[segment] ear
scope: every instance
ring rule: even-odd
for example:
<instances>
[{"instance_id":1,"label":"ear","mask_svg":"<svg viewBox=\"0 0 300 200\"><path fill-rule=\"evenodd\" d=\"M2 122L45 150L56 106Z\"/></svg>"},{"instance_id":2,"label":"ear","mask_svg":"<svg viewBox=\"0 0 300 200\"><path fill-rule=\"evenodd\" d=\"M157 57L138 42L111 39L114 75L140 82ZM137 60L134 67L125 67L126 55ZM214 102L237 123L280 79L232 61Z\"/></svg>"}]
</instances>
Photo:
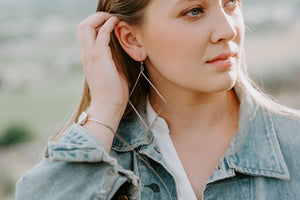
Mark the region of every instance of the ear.
<instances>
[{"instance_id":1,"label":"ear","mask_svg":"<svg viewBox=\"0 0 300 200\"><path fill-rule=\"evenodd\" d=\"M123 21L120 21L115 27L114 32L121 46L124 50L130 57L136 61L141 61L145 60L147 56L146 53L142 47L140 43L139 36L137 29Z\"/></svg>"}]
</instances>

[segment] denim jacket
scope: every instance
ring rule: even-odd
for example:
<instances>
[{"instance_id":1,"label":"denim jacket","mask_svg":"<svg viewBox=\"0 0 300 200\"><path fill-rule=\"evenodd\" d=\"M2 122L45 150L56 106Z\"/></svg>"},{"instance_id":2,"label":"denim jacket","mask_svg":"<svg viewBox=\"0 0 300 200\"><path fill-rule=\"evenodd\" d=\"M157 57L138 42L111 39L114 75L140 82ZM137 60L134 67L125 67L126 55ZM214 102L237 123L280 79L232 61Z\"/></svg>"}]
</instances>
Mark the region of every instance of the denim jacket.
<instances>
[{"instance_id":1,"label":"denim jacket","mask_svg":"<svg viewBox=\"0 0 300 200\"><path fill-rule=\"evenodd\" d=\"M16 191L16 200L56 200L60 199L67 200L84 199L103 200L111 199L164 200L177 199L176 187L174 179L167 167L151 132L147 130L138 118L121 120L117 133L132 147L131 149L115 136L110 155L105 152L101 144L94 135L80 125L75 124L68 128L62 137L58 142L49 142L47 148L44 160L33 168L18 181ZM295 200L300 199L300 123L299 119L294 119L274 114L259 106L246 95L240 98L241 103L238 130L233 139L230 146L225 155L221 158L219 166L215 169L206 183L201 195L204 200L288 200ZM139 154L133 153L132 148Z\"/></svg>"}]
</instances>

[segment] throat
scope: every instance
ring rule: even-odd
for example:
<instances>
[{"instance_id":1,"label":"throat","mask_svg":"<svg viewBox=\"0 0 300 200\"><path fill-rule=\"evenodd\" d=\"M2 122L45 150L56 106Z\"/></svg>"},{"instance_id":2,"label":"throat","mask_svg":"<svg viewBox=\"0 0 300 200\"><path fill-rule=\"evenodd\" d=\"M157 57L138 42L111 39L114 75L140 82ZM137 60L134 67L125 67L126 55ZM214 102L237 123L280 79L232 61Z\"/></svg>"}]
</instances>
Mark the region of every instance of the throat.
<instances>
[{"instance_id":1,"label":"throat","mask_svg":"<svg viewBox=\"0 0 300 200\"><path fill-rule=\"evenodd\" d=\"M166 122L170 130L173 134L188 132L194 132L198 130L205 130L205 132L213 132L220 127L233 127L237 126L239 111L239 102L234 91L230 90L225 92L214 94L209 95L203 99L199 99L197 103L191 102L171 101L167 100L167 103L162 111L160 115ZM156 106L151 103L156 113L160 107L155 109Z\"/></svg>"}]
</instances>

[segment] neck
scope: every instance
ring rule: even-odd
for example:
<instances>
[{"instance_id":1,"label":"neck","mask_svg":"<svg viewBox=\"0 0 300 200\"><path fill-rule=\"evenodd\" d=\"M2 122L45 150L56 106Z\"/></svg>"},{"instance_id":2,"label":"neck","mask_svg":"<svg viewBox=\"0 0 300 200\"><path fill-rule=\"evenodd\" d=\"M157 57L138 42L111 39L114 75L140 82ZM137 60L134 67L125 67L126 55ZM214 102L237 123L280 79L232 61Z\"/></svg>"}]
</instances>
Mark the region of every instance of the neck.
<instances>
[{"instance_id":1,"label":"neck","mask_svg":"<svg viewBox=\"0 0 300 200\"><path fill-rule=\"evenodd\" d=\"M164 118L168 125L170 130L170 134L181 133L184 129L186 133L189 128L193 132L192 130L206 130L202 132L207 132L210 130L222 127L227 128L225 129L237 128L238 117L239 107L239 102L234 91L232 90L222 92L209 94L198 93L188 94L175 93L163 94L167 102L160 114L160 117ZM157 112L161 109L161 99L156 95L150 95L150 102L154 110Z\"/></svg>"}]
</instances>

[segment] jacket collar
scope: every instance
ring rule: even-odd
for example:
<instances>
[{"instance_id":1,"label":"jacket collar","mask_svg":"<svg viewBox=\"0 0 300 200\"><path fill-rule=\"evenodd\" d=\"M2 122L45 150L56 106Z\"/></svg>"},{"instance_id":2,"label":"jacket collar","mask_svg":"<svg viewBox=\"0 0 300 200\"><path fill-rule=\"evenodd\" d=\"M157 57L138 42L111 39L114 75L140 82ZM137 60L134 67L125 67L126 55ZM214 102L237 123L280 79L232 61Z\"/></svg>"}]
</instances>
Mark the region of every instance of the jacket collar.
<instances>
[{"instance_id":1,"label":"jacket collar","mask_svg":"<svg viewBox=\"0 0 300 200\"><path fill-rule=\"evenodd\" d=\"M118 137L115 137L111 148L117 151L129 151L133 148L134 149L140 146L147 145L151 145L149 144L153 142L153 135L150 129L143 124L140 119L136 116L131 118L126 119L122 119L119 125L117 132ZM144 121L147 123L146 116L146 111L145 111L140 114Z\"/></svg>"},{"instance_id":2,"label":"jacket collar","mask_svg":"<svg viewBox=\"0 0 300 200\"><path fill-rule=\"evenodd\" d=\"M239 93L238 95L241 100L238 130L231 143L230 147L225 155L229 168L233 169L237 172L257 176L257 175L284 179L288 179L290 178L288 169L283 157L276 133L273 122L271 113L259 105L248 95L244 93Z\"/></svg>"},{"instance_id":3,"label":"jacket collar","mask_svg":"<svg viewBox=\"0 0 300 200\"><path fill-rule=\"evenodd\" d=\"M234 171L245 174L256 176L264 176L284 179L288 179L290 178L288 169L283 157L277 138L276 132L274 128L271 113L260 106L248 95L235 88L238 97L241 103L240 106L239 121L238 130L231 143L230 147L223 158L227 163L229 168L234 169ZM153 135L151 131L145 127L143 123L136 117L131 119L122 120L118 129L117 134L123 138L127 144L115 137L112 148L117 151L130 151L130 149L145 145L149 147L152 142L153 144ZM146 114L145 112L141 114L146 120ZM154 144L156 152L157 147ZM129 144L132 148L128 147Z\"/></svg>"}]
</instances>

